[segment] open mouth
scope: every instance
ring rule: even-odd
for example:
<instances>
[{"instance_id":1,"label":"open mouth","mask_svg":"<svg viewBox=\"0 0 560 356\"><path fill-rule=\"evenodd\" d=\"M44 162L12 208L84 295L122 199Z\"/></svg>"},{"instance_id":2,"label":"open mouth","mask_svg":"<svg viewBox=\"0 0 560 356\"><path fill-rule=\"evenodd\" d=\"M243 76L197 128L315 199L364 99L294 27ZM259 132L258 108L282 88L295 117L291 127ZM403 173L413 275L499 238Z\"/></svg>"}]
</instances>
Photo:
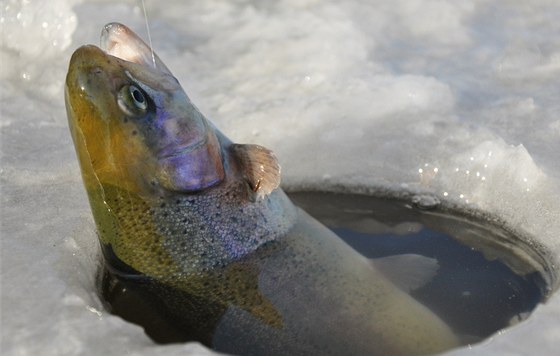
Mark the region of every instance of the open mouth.
<instances>
[{"instance_id":1,"label":"open mouth","mask_svg":"<svg viewBox=\"0 0 560 356\"><path fill-rule=\"evenodd\" d=\"M127 27L119 23L109 23L102 29L100 44L100 48L108 54L129 62L133 62L158 71L166 73L171 75L171 73L165 65L146 43L131 30Z\"/></svg>"},{"instance_id":2,"label":"open mouth","mask_svg":"<svg viewBox=\"0 0 560 356\"><path fill-rule=\"evenodd\" d=\"M141 63L141 58L146 55L146 52L152 52L147 45L137 37L134 34L130 29L123 25L116 23L110 23L103 28L101 36L100 46L106 53L124 60L136 63Z\"/></svg>"}]
</instances>

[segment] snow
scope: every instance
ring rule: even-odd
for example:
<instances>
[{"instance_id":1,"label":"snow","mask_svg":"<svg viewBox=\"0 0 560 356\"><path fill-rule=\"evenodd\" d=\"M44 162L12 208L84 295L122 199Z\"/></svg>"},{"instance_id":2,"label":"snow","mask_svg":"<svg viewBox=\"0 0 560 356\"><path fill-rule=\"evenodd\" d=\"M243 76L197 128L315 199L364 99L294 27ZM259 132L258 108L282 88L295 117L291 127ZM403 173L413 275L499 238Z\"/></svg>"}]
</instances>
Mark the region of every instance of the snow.
<instances>
[{"instance_id":1,"label":"snow","mask_svg":"<svg viewBox=\"0 0 560 356\"><path fill-rule=\"evenodd\" d=\"M560 115L558 76L560 72L560 5L556 0L519 1L474 0L470 1L419 0L375 1L294 0L266 1L237 0L175 1L146 1L154 48L201 110L234 141L264 144L276 152L283 166L283 185L287 188L369 187L373 191L389 189L426 194L465 209L472 209L496 216L509 226L535 238L529 242L546 247L555 266L560 262ZM67 126L63 98L63 82L71 52L81 44L98 43L102 25L112 21L123 22L147 39L141 1L3 1L1 5L0 87L1 266L1 348L4 355L147 354L207 354L199 344L156 346L142 334L142 330L104 312L94 288L98 249L94 227ZM527 320L483 343L451 354L528 354L553 355L560 344L560 294L555 294Z\"/></svg>"}]
</instances>

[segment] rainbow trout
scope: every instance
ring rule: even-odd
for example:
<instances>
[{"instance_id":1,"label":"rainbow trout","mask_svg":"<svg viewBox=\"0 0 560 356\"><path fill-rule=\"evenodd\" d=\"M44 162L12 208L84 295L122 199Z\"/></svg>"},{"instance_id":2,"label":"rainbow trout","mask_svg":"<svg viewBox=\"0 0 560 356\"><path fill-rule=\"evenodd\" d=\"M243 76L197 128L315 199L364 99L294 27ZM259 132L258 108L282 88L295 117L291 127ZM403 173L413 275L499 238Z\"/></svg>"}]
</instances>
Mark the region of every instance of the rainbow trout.
<instances>
[{"instance_id":1,"label":"rainbow trout","mask_svg":"<svg viewBox=\"0 0 560 356\"><path fill-rule=\"evenodd\" d=\"M112 23L103 28L100 48L90 45L78 48L72 56L67 74L65 95L69 124L97 229L106 267L120 280L144 290L151 304L174 326L217 351L250 355L399 355L435 353L458 346L456 337L442 320L394 284L381 270L347 245L337 236L293 204L279 187L280 169L273 152L261 146L232 143L199 112L166 66L137 35L123 25Z\"/></svg>"}]
</instances>

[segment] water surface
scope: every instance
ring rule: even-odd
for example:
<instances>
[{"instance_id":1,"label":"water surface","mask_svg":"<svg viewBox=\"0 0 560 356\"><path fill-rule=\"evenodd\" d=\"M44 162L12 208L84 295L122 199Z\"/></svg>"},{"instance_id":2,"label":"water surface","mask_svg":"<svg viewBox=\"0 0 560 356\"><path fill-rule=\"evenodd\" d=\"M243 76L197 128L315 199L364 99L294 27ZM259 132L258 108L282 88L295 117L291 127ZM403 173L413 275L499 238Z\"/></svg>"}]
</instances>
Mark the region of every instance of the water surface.
<instances>
[{"instance_id":1,"label":"water surface","mask_svg":"<svg viewBox=\"0 0 560 356\"><path fill-rule=\"evenodd\" d=\"M369 258L375 258L403 254L417 254L436 259L439 265L438 273L430 282L419 289L411 292L412 296L433 310L453 328L455 332L468 341L475 341L489 336L495 332L525 319L533 308L542 300L547 288L541 273L533 271L533 264L514 255L520 249L530 255L539 253L535 251L526 251L527 247L515 245L517 238L508 231L485 220L476 220L441 209L436 202L428 199L406 201L376 198L371 196L312 192L301 192L289 194L293 201L335 232L357 251Z\"/></svg>"}]
</instances>

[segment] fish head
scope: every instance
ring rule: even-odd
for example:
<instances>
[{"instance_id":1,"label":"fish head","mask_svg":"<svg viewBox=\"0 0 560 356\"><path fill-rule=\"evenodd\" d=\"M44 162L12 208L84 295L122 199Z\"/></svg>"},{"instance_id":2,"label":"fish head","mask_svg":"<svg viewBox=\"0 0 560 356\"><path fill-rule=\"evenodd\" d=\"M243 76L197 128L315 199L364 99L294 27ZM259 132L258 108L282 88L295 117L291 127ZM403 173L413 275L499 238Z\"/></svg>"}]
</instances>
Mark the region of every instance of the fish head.
<instances>
[{"instance_id":1,"label":"fish head","mask_svg":"<svg viewBox=\"0 0 560 356\"><path fill-rule=\"evenodd\" d=\"M142 195L149 195L163 191L178 192L189 192L202 190L217 184L225 178L221 147L214 128L192 103L170 71L142 40L124 25L112 23L102 30L101 48L91 45L80 47L72 55L66 80L65 98L70 128L80 163L85 184L88 188L103 184L111 184Z\"/></svg>"}]
</instances>

